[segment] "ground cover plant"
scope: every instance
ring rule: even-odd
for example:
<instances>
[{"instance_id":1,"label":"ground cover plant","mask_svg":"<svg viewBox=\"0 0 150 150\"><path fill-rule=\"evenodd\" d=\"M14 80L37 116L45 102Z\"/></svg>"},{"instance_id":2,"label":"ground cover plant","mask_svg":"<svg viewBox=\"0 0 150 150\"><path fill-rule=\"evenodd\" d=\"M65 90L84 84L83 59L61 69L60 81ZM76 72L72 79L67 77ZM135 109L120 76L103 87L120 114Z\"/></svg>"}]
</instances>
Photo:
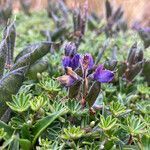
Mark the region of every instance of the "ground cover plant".
<instances>
[{"instance_id":1,"label":"ground cover plant","mask_svg":"<svg viewBox=\"0 0 150 150\"><path fill-rule=\"evenodd\" d=\"M2 34L0 46L0 145L0 149L13 149L17 150L21 149L26 150L32 149L43 150L79 149L92 150L97 150L101 149L108 150L125 150L129 149L136 150L150 150L150 51L150 32L149 28L142 28L139 24L135 24L132 29L128 28L123 16L124 13L121 7L116 10L112 7L110 2L106 0L106 19L98 17L95 13L87 13L88 5L87 1L82 7L71 10L67 7L64 1L54 2L49 1L48 9L40 12L29 12L29 4L22 3L24 12L13 14L11 19L8 19L10 15L0 18L3 23L0 30Z\"/></svg>"}]
</instances>

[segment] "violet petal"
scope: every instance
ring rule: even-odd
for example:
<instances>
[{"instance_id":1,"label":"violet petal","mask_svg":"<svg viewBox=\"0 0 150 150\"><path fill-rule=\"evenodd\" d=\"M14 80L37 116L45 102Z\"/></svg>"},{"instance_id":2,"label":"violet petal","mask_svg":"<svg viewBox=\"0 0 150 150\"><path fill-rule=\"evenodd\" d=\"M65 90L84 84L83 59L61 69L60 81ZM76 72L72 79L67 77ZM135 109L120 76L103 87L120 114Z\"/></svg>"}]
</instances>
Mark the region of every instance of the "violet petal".
<instances>
[{"instance_id":1,"label":"violet petal","mask_svg":"<svg viewBox=\"0 0 150 150\"><path fill-rule=\"evenodd\" d=\"M96 80L102 83L106 83L112 81L114 77L114 73L113 72L108 70L104 70L102 65L100 65L96 70L94 74L93 75L95 80Z\"/></svg>"},{"instance_id":2,"label":"violet petal","mask_svg":"<svg viewBox=\"0 0 150 150\"><path fill-rule=\"evenodd\" d=\"M62 63L64 67L64 68L69 67L71 67L71 58L67 56L65 56L64 58L63 56Z\"/></svg>"},{"instance_id":3,"label":"violet petal","mask_svg":"<svg viewBox=\"0 0 150 150\"><path fill-rule=\"evenodd\" d=\"M74 70L79 67L80 63L79 64L80 56L79 54L75 54L73 58L71 60L71 66L70 67Z\"/></svg>"},{"instance_id":4,"label":"violet petal","mask_svg":"<svg viewBox=\"0 0 150 150\"><path fill-rule=\"evenodd\" d=\"M85 54L82 59L81 64L84 70L85 69L92 69L92 68L94 64L94 62L91 54Z\"/></svg>"}]
</instances>

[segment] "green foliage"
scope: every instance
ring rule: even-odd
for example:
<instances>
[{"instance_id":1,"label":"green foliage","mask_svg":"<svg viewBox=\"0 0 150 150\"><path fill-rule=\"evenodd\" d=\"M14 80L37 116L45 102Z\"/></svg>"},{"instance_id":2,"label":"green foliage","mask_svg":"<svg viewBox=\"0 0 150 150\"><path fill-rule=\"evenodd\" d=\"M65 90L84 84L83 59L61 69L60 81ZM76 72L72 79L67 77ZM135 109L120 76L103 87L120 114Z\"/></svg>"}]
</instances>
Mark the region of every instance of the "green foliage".
<instances>
[{"instance_id":1,"label":"green foliage","mask_svg":"<svg viewBox=\"0 0 150 150\"><path fill-rule=\"evenodd\" d=\"M66 140L75 140L81 138L83 136L84 136L85 131L83 130L79 127L78 127L72 126L74 127L70 127L66 128L63 130L64 134L63 133L61 137Z\"/></svg>"},{"instance_id":2,"label":"green foliage","mask_svg":"<svg viewBox=\"0 0 150 150\"><path fill-rule=\"evenodd\" d=\"M107 131L113 129L115 128L113 127L117 127L117 118L113 118L112 116L108 116L107 118L103 118L105 117L101 115L100 117L100 121L99 126L102 130Z\"/></svg>"},{"instance_id":3,"label":"green foliage","mask_svg":"<svg viewBox=\"0 0 150 150\"><path fill-rule=\"evenodd\" d=\"M150 150L150 110L149 73L149 48L141 51L143 46L137 34L129 29L127 32L119 32L111 37L106 38L104 29L105 25L104 20L94 20L93 26L89 25L78 48L78 53L91 53L94 58L96 64L104 64L105 67L111 69L115 74L115 78L113 82L108 84L99 84L95 82L87 93L87 105L83 107L81 100L82 93L79 93L80 84L68 91L68 88L63 87L54 79L61 75L66 71L62 67L63 44L67 41L74 41L72 25L72 17L69 13L68 22L63 22L68 26L59 28L56 24L61 22L61 19L55 21L47 16L44 11L32 12L30 16L26 16L20 12L16 14L16 28L17 34L16 39L12 38L9 33L2 41L0 45L0 117L3 117L0 121L0 135L1 145L0 149L13 149L17 150L21 149L26 150L32 149L43 150L78 149L76 150L85 149L97 150L102 149L108 150L133 149ZM15 62L9 69L5 64L8 58L7 51L7 43L11 43L9 57ZM71 98L78 92L79 100ZM53 40L58 41L58 44L51 44ZM131 51L127 57L127 48ZM17 57L12 59L12 52ZM116 53L114 56L114 50L117 46ZM143 60L143 52L146 59L147 60ZM137 41L137 44L133 45L134 41ZM40 42L47 39L47 42ZM15 48L13 43L16 40ZM115 61L117 65L113 67ZM91 81L88 85L91 86ZM80 71L76 73L81 74Z\"/></svg>"},{"instance_id":4,"label":"green foliage","mask_svg":"<svg viewBox=\"0 0 150 150\"><path fill-rule=\"evenodd\" d=\"M143 134L146 132L145 125L145 123L141 122L141 120L140 119L135 117L136 116L130 116L132 117L127 117L126 120L126 125L121 125L122 128L127 132L134 136L138 135Z\"/></svg>"},{"instance_id":5,"label":"green foliage","mask_svg":"<svg viewBox=\"0 0 150 150\"><path fill-rule=\"evenodd\" d=\"M43 89L49 93L50 94L57 94L60 90L60 84L53 79L49 78L43 78L39 83L38 85Z\"/></svg>"},{"instance_id":6,"label":"green foliage","mask_svg":"<svg viewBox=\"0 0 150 150\"><path fill-rule=\"evenodd\" d=\"M30 102L31 109L36 112L45 105L46 105L47 101L43 98L45 97L39 96L37 97L36 97L31 101Z\"/></svg>"},{"instance_id":7,"label":"green foliage","mask_svg":"<svg viewBox=\"0 0 150 150\"><path fill-rule=\"evenodd\" d=\"M7 105L14 111L21 113L25 111L29 108L30 104L29 102L31 99L31 95L24 93L18 93L17 95L13 96L12 97L12 101L10 102L6 102Z\"/></svg>"},{"instance_id":8,"label":"green foliage","mask_svg":"<svg viewBox=\"0 0 150 150\"><path fill-rule=\"evenodd\" d=\"M68 108L69 112L67 113L69 113L73 116L75 116L73 117L81 116L87 113L88 110L86 109L82 109L82 107L79 101L75 99L70 99L66 102L65 106Z\"/></svg>"},{"instance_id":9,"label":"green foliage","mask_svg":"<svg viewBox=\"0 0 150 150\"><path fill-rule=\"evenodd\" d=\"M0 131L0 140L5 138L6 134L6 131L5 133L4 128L1 128Z\"/></svg>"},{"instance_id":10,"label":"green foliage","mask_svg":"<svg viewBox=\"0 0 150 150\"><path fill-rule=\"evenodd\" d=\"M110 106L110 110L114 116L118 117L119 116L123 114L124 112L125 114L126 109L127 108L120 103L118 102L112 102Z\"/></svg>"},{"instance_id":11,"label":"green foliage","mask_svg":"<svg viewBox=\"0 0 150 150\"><path fill-rule=\"evenodd\" d=\"M150 94L150 87L149 87L146 85L141 84L140 86L140 83L137 87L137 90L142 94Z\"/></svg>"}]
</instances>

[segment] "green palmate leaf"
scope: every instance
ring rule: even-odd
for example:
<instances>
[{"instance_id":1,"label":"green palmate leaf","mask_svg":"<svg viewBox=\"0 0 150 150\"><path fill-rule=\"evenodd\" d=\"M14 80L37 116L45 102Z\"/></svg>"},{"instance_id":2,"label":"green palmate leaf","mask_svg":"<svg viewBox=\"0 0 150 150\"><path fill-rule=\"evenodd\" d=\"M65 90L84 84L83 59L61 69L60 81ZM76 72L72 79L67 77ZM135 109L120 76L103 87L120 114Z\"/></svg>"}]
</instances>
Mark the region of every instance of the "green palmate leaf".
<instances>
[{"instance_id":1,"label":"green palmate leaf","mask_svg":"<svg viewBox=\"0 0 150 150\"><path fill-rule=\"evenodd\" d=\"M30 68L28 72L27 77L30 79L37 79L37 73L41 73L47 69L48 68L48 64L47 61L40 60L40 61L35 62Z\"/></svg>"},{"instance_id":2,"label":"green palmate leaf","mask_svg":"<svg viewBox=\"0 0 150 150\"><path fill-rule=\"evenodd\" d=\"M141 103L137 103L136 105L139 111L140 111L145 114L150 114L150 102L148 101L142 101Z\"/></svg>"},{"instance_id":3,"label":"green palmate leaf","mask_svg":"<svg viewBox=\"0 0 150 150\"><path fill-rule=\"evenodd\" d=\"M43 98L45 97L39 96L37 97L36 97L31 101L30 102L31 109L34 111L37 111L45 105L46 105L47 101Z\"/></svg>"},{"instance_id":4,"label":"green palmate leaf","mask_svg":"<svg viewBox=\"0 0 150 150\"><path fill-rule=\"evenodd\" d=\"M145 129L146 126L144 122L141 122L141 120L133 116L129 117L127 117L126 121L126 125L121 124L121 126L125 131L134 136L136 135L143 134L146 132L146 127Z\"/></svg>"},{"instance_id":5,"label":"green palmate leaf","mask_svg":"<svg viewBox=\"0 0 150 150\"><path fill-rule=\"evenodd\" d=\"M105 84L102 86L102 90L103 89L108 93L112 93L116 92L117 89L115 85L114 87L113 84Z\"/></svg>"},{"instance_id":6,"label":"green palmate leaf","mask_svg":"<svg viewBox=\"0 0 150 150\"><path fill-rule=\"evenodd\" d=\"M110 106L110 110L114 116L118 116L122 114L126 111L126 107L121 104L122 103L116 102L112 102Z\"/></svg>"},{"instance_id":7,"label":"green palmate leaf","mask_svg":"<svg viewBox=\"0 0 150 150\"><path fill-rule=\"evenodd\" d=\"M51 113L53 113L61 110L65 108L65 106L60 102L56 101L52 104L51 104L48 106ZM65 119L62 117L58 117L58 118L61 122L65 122ZM50 113L46 113L49 115L50 115ZM68 112L68 111L67 110L67 112Z\"/></svg>"},{"instance_id":8,"label":"green palmate leaf","mask_svg":"<svg viewBox=\"0 0 150 150\"><path fill-rule=\"evenodd\" d=\"M62 115L66 114L66 109L63 109L57 112L52 113L52 114L41 119L37 121L37 123L33 126L32 131L32 133L34 137L32 143L32 145L34 145L37 139L43 132L52 122L53 124L54 119L55 120Z\"/></svg>"},{"instance_id":9,"label":"green palmate leaf","mask_svg":"<svg viewBox=\"0 0 150 150\"><path fill-rule=\"evenodd\" d=\"M56 95L60 90L60 84L56 81L53 79L46 77L48 78L42 78L42 79L38 85L39 86L43 89L47 91L49 94Z\"/></svg>"},{"instance_id":10,"label":"green palmate leaf","mask_svg":"<svg viewBox=\"0 0 150 150\"><path fill-rule=\"evenodd\" d=\"M7 44L7 49L8 47L7 52L7 57L6 64L8 65L12 65L13 64L13 60L14 50L15 44L16 34L16 30L14 22L13 22L9 24L8 24L5 29L4 32L3 39L5 39Z\"/></svg>"},{"instance_id":11,"label":"green palmate leaf","mask_svg":"<svg viewBox=\"0 0 150 150\"><path fill-rule=\"evenodd\" d=\"M6 40L3 40L0 44L0 79L2 76L4 71L6 60L7 51L7 47Z\"/></svg>"},{"instance_id":12,"label":"green palmate leaf","mask_svg":"<svg viewBox=\"0 0 150 150\"><path fill-rule=\"evenodd\" d=\"M17 111L17 112L21 113L25 111L29 108L30 104L29 106L29 102L31 99L31 95L24 93L18 93L17 95L13 96L12 97L12 102L6 102L6 103L13 111Z\"/></svg>"},{"instance_id":13,"label":"green palmate leaf","mask_svg":"<svg viewBox=\"0 0 150 150\"><path fill-rule=\"evenodd\" d=\"M6 124L2 121L0 121L0 129L4 129L3 130L6 134L4 137L4 138L9 139L12 135L14 131L10 126ZM1 132L2 132L2 131L1 130Z\"/></svg>"},{"instance_id":14,"label":"green palmate leaf","mask_svg":"<svg viewBox=\"0 0 150 150\"><path fill-rule=\"evenodd\" d=\"M103 118L105 117L101 115L100 118L100 120L99 127L105 131L113 129L116 125L117 127L117 118L112 118L112 116L108 116L107 118Z\"/></svg>"},{"instance_id":15,"label":"green palmate leaf","mask_svg":"<svg viewBox=\"0 0 150 150\"><path fill-rule=\"evenodd\" d=\"M81 104L78 100L74 99L69 99L65 104L66 107L68 108L69 112L67 112L74 116L81 116L87 113L88 110L86 109L83 110Z\"/></svg>"},{"instance_id":16,"label":"green palmate leaf","mask_svg":"<svg viewBox=\"0 0 150 150\"><path fill-rule=\"evenodd\" d=\"M32 46L28 48L32 51L27 52L25 55L20 54L18 54L22 56L21 57L16 60L16 62L12 68L12 70L17 69L15 68L23 67L27 65L31 65L35 63L37 60L41 58L48 53L51 47L51 44L53 43L47 42L42 42L38 44L36 44L30 45ZM23 53L25 52L20 52ZM27 49L25 50L27 51Z\"/></svg>"},{"instance_id":17,"label":"green palmate leaf","mask_svg":"<svg viewBox=\"0 0 150 150\"><path fill-rule=\"evenodd\" d=\"M12 95L16 94L21 86L23 81L24 81L24 75L27 69L26 67L22 67L20 68L19 68L10 72L3 77L0 81L0 108L1 106L0 113L0 117L2 117L7 108L8 108L6 104L6 101L11 101Z\"/></svg>"},{"instance_id":18,"label":"green palmate leaf","mask_svg":"<svg viewBox=\"0 0 150 150\"><path fill-rule=\"evenodd\" d=\"M66 140L75 140L81 138L83 135L84 137L85 131L79 127L72 126L74 127L69 127L64 129L64 133L61 137Z\"/></svg>"},{"instance_id":19,"label":"green palmate leaf","mask_svg":"<svg viewBox=\"0 0 150 150\"><path fill-rule=\"evenodd\" d=\"M53 141L49 141L46 137L46 139L41 139L41 136L39 139L39 144L42 148L40 149L46 149L51 148L52 142Z\"/></svg>"},{"instance_id":20,"label":"green palmate leaf","mask_svg":"<svg viewBox=\"0 0 150 150\"><path fill-rule=\"evenodd\" d=\"M137 87L137 90L142 94L150 94L150 87L146 86L148 85L139 84Z\"/></svg>"}]
</instances>

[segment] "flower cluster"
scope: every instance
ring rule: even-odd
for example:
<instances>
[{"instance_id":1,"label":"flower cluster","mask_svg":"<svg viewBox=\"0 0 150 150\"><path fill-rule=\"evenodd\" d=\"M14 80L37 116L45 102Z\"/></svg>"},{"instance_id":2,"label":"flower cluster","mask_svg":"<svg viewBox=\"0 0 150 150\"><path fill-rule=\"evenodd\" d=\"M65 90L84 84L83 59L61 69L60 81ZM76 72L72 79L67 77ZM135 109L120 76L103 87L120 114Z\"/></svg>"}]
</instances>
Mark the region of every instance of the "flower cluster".
<instances>
[{"instance_id":1,"label":"flower cluster","mask_svg":"<svg viewBox=\"0 0 150 150\"><path fill-rule=\"evenodd\" d=\"M86 78L90 78L97 81L102 83L106 83L112 81L114 77L114 73L112 71L104 69L103 65L95 66L94 63L93 56L92 58L91 54L86 54L82 56L77 53L77 50L75 44L70 42L71 43L67 43L65 47L65 55L63 58L62 62L63 66L66 70L66 75L64 75L58 78L59 81L64 85L68 87L73 85L77 80L83 80ZM79 76L76 72L76 70L78 70L81 69L82 71L82 76ZM92 72L93 70L93 73L88 73L91 72Z\"/></svg>"}]
</instances>

